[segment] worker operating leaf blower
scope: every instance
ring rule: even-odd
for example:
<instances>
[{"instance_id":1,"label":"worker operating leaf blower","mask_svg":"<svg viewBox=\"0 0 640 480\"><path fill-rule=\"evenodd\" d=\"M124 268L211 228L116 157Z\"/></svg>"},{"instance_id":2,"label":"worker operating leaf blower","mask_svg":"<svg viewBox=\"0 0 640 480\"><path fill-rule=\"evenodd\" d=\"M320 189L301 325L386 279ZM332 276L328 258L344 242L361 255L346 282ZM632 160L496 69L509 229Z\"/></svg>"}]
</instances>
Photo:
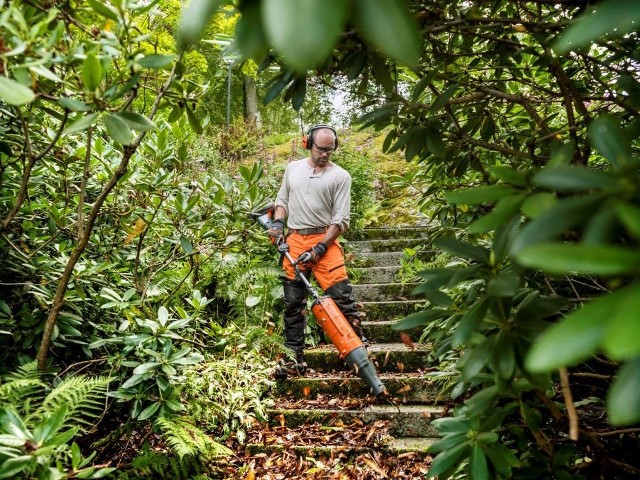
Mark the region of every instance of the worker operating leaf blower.
<instances>
[{"instance_id":1,"label":"worker operating leaf blower","mask_svg":"<svg viewBox=\"0 0 640 480\"><path fill-rule=\"evenodd\" d=\"M301 268L308 257L309 252L303 252L295 261L289 252L289 248L286 242L280 241L276 246L280 254L287 258L295 270L297 279L303 282L307 290L313 298L312 311L317 322L337 349L340 356L347 364L369 387L374 396L386 395L387 391L381 381L361 339L355 332L335 302L330 296L318 294ZM250 215L264 228L268 230L272 224L273 205L269 204ZM276 373L277 377L286 378L289 372L283 369Z\"/></svg>"}]
</instances>

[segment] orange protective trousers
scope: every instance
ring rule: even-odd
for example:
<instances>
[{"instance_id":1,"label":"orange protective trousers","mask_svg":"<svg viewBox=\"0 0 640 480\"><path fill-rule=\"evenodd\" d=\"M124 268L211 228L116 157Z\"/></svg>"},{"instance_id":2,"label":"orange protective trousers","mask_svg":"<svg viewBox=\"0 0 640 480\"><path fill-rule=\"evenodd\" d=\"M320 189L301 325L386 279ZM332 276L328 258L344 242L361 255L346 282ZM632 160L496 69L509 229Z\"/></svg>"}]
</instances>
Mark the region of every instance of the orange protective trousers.
<instances>
[{"instance_id":1,"label":"orange protective trousers","mask_svg":"<svg viewBox=\"0 0 640 480\"><path fill-rule=\"evenodd\" d=\"M320 258L318 262L311 266L311 270L320 287L325 291L330 287L348 278L345 262L344 253L337 240L332 244L327 246L327 252ZM324 238L324 233L305 235L294 232L287 236L286 242L289 246L289 252L294 261L299 255L313 247ZM287 258L283 256L283 262L282 266L285 272L286 277L292 281L295 277L295 270ZM304 266L300 265L301 269L304 270Z\"/></svg>"}]
</instances>

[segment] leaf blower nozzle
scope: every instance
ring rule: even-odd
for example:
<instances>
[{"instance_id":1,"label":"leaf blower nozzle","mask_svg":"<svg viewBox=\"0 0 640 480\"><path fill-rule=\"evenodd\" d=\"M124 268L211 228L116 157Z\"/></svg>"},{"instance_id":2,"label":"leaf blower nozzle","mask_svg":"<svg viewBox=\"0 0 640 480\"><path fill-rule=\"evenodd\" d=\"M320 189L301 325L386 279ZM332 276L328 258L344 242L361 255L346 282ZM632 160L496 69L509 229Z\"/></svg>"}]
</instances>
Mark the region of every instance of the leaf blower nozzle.
<instances>
[{"instance_id":1,"label":"leaf blower nozzle","mask_svg":"<svg viewBox=\"0 0 640 480\"><path fill-rule=\"evenodd\" d=\"M332 298L327 295L316 299L312 306L312 311L318 323L338 350L340 356L347 364L369 387L372 394L377 397L387 391L377 373L375 367L369 358L365 347Z\"/></svg>"},{"instance_id":2,"label":"leaf blower nozzle","mask_svg":"<svg viewBox=\"0 0 640 480\"><path fill-rule=\"evenodd\" d=\"M368 356L365 345L358 347L349 353L344 360L370 388L372 394L376 397L382 394L386 394L386 388L378 376L375 366L373 365Z\"/></svg>"}]
</instances>

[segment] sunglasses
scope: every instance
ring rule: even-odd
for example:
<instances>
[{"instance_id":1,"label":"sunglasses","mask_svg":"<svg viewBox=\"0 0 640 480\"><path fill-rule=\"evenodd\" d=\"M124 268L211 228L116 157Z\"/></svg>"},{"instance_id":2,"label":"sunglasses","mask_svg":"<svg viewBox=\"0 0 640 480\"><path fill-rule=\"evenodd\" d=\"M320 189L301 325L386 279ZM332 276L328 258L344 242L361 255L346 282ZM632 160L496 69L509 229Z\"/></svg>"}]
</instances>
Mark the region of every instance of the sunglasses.
<instances>
[{"instance_id":1,"label":"sunglasses","mask_svg":"<svg viewBox=\"0 0 640 480\"><path fill-rule=\"evenodd\" d=\"M313 145L319 153L330 154L334 151L334 148L332 147L322 148L315 145Z\"/></svg>"}]
</instances>

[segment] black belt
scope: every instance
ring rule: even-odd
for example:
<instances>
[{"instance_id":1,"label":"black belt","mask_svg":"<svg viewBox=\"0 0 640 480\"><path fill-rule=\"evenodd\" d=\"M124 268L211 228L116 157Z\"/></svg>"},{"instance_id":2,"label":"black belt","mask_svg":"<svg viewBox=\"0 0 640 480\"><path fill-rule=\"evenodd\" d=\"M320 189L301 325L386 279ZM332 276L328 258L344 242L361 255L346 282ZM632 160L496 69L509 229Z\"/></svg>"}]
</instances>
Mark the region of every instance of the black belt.
<instances>
[{"instance_id":1,"label":"black belt","mask_svg":"<svg viewBox=\"0 0 640 480\"><path fill-rule=\"evenodd\" d=\"M308 235L324 233L327 231L328 227L316 227L312 228L294 229L289 229L289 233L296 233L302 235Z\"/></svg>"}]
</instances>

